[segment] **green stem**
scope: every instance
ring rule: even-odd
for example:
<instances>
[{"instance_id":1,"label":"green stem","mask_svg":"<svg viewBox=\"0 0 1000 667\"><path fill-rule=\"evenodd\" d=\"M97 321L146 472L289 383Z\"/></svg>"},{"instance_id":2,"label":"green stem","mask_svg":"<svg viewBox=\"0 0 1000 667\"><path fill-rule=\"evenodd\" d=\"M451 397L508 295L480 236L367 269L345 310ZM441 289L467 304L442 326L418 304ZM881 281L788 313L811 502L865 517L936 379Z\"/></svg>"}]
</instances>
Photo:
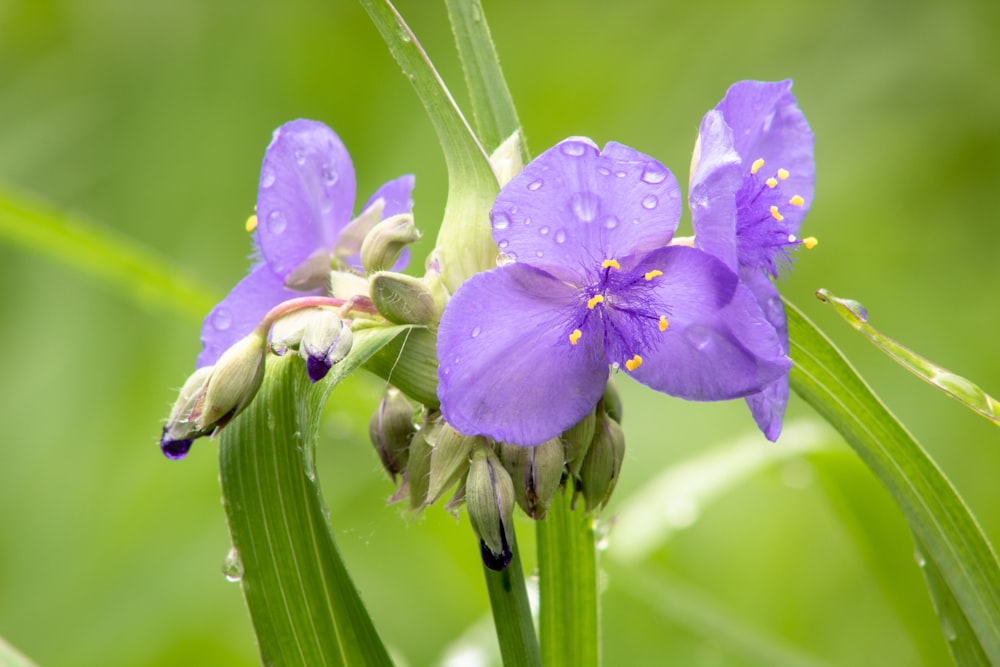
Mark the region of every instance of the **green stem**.
<instances>
[{"instance_id":1,"label":"green stem","mask_svg":"<svg viewBox=\"0 0 1000 667\"><path fill-rule=\"evenodd\" d=\"M484 566L484 572L503 664L510 667L541 667L542 663L532 618L519 551L512 530L511 539L512 558L507 568L502 571L494 571Z\"/></svg>"},{"instance_id":2,"label":"green stem","mask_svg":"<svg viewBox=\"0 0 1000 667\"><path fill-rule=\"evenodd\" d=\"M596 563L593 518L583 510L582 505L575 510L571 506L572 492L564 491L556 495L544 519L537 522L537 533L540 588L540 631L544 665L548 667L596 667L600 663Z\"/></svg>"}]
</instances>

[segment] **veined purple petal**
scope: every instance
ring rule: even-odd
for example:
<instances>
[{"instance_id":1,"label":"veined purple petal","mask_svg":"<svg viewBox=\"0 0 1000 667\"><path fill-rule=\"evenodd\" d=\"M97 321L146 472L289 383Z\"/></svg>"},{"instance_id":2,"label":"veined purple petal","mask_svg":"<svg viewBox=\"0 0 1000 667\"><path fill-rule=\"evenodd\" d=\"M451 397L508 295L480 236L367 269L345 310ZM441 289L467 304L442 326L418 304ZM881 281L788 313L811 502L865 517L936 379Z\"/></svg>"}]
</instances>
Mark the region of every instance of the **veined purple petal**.
<instances>
[{"instance_id":1,"label":"veined purple petal","mask_svg":"<svg viewBox=\"0 0 1000 667\"><path fill-rule=\"evenodd\" d=\"M327 126L317 121L297 120L278 127L267 149L263 163L257 202L258 225L255 237L263 257L274 273L283 278L319 249L331 250L340 231L352 219L356 182L351 159L339 137Z\"/></svg>"},{"instance_id":2,"label":"veined purple petal","mask_svg":"<svg viewBox=\"0 0 1000 667\"><path fill-rule=\"evenodd\" d=\"M789 396L789 382L786 373L760 391L745 398L755 422L769 440L776 441L780 434ZM757 271L747 269L740 272L741 279L754 296L768 321L775 327L782 350L786 355L789 351L787 317L777 288L769 277Z\"/></svg>"},{"instance_id":3,"label":"veined purple petal","mask_svg":"<svg viewBox=\"0 0 1000 667\"><path fill-rule=\"evenodd\" d=\"M801 221L813 200L815 179L814 136L791 91L792 80L777 82L743 81L731 86L723 99L716 107L733 133L734 147L748 170L756 159L763 159L764 163L759 174L766 178L781 169L788 170L788 178L781 183L781 190L790 198L795 195L801 196L805 202L803 206L786 206L781 209L782 214L787 218L793 233L797 233Z\"/></svg>"},{"instance_id":4,"label":"veined purple petal","mask_svg":"<svg viewBox=\"0 0 1000 667\"><path fill-rule=\"evenodd\" d=\"M739 156L734 149L732 130L725 122L721 112L714 110L708 112L702 121L692 161L689 202L697 246L720 259L732 270L738 270L736 229L737 215L736 193L741 188L743 167Z\"/></svg>"},{"instance_id":5,"label":"veined purple petal","mask_svg":"<svg viewBox=\"0 0 1000 667\"><path fill-rule=\"evenodd\" d=\"M304 293L290 290L284 287L282 280L271 271L266 264L260 264L241 280L221 302L217 304L204 320L201 337L203 348L197 359L197 368L213 364L234 343L251 332L271 308L288 299L304 296Z\"/></svg>"},{"instance_id":6,"label":"veined purple petal","mask_svg":"<svg viewBox=\"0 0 1000 667\"><path fill-rule=\"evenodd\" d=\"M439 381L438 391L443 415L453 427L469 435L481 434L511 443L534 446L570 428L592 410L603 393L608 373L607 361L598 337L585 337L574 346L569 338L573 328L568 322L578 307L576 291L551 275L528 265L516 263L473 276L456 291L443 314L438 335Z\"/></svg>"},{"instance_id":7,"label":"veined purple petal","mask_svg":"<svg viewBox=\"0 0 1000 667\"><path fill-rule=\"evenodd\" d=\"M618 143L609 143L602 153L587 139L567 139L539 156L501 190L491 213L493 237L501 251L517 261L527 263L562 277L580 276L599 266L603 260L646 252L669 243L680 217L680 194L674 175L655 159Z\"/></svg>"},{"instance_id":8,"label":"veined purple petal","mask_svg":"<svg viewBox=\"0 0 1000 667\"><path fill-rule=\"evenodd\" d=\"M382 220L395 215L412 212L413 207L412 192L416 178L412 175L405 175L386 183L379 188L364 205L362 211L366 210L380 198L385 201L382 216ZM392 268L393 271L402 271L408 264L410 256L409 248L404 248ZM360 258L355 265L360 266Z\"/></svg>"},{"instance_id":9,"label":"veined purple petal","mask_svg":"<svg viewBox=\"0 0 1000 667\"><path fill-rule=\"evenodd\" d=\"M639 267L664 271L650 283L659 301L670 310L665 315L667 325L658 344L639 352L643 363L631 373L639 381L659 391L690 400L721 400L746 396L759 391L788 371L790 363L783 353L774 327L768 322L752 294L721 261L697 249L681 247L670 247L650 254Z\"/></svg>"}]
</instances>

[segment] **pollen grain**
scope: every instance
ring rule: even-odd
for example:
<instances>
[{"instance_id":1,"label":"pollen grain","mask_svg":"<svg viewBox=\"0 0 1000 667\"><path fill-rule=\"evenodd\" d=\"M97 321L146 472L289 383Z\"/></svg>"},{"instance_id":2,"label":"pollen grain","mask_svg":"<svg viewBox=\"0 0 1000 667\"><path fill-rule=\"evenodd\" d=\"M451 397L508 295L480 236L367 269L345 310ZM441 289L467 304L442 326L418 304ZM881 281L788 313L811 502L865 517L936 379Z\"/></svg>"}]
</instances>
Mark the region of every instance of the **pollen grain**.
<instances>
[{"instance_id":1,"label":"pollen grain","mask_svg":"<svg viewBox=\"0 0 1000 667\"><path fill-rule=\"evenodd\" d=\"M790 172L787 170L782 168L777 170L777 175L780 180L785 180L790 177Z\"/></svg>"},{"instance_id":2,"label":"pollen grain","mask_svg":"<svg viewBox=\"0 0 1000 667\"><path fill-rule=\"evenodd\" d=\"M253 232L257 228L258 224L258 217L254 214L249 216L245 224L245 228L248 233Z\"/></svg>"},{"instance_id":3,"label":"pollen grain","mask_svg":"<svg viewBox=\"0 0 1000 667\"><path fill-rule=\"evenodd\" d=\"M582 335L581 329L575 329L569 336L569 340L572 345L577 345L578 342Z\"/></svg>"},{"instance_id":4,"label":"pollen grain","mask_svg":"<svg viewBox=\"0 0 1000 667\"><path fill-rule=\"evenodd\" d=\"M795 195L789 200L789 204L795 206L799 207L804 206L805 201L803 197L799 195Z\"/></svg>"},{"instance_id":5,"label":"pollen grain","mask_svg":"<svg viewBox=\"0 0 1000 667\"><path fill-rule=\"evenodd\" d=\"M602 294L597 294L589 299L587 302L587 307L592 310L600 303L602 303L605 299Z\"/></svg>"},{"instance_id":6,"label":"pollen grain","mask_svg":"<svg viewBox=\"0 0 1000 667\"><path fill-rule=\"evenodd\" d=\"M770 208L770 212L773 218L778 221L783 221L784 217L779 211L777 206L773 205Z\"/></svg>"},{"instance_id":7,"label":"pollen grain","mask_svg":"<svg viewBox=\"0 0 1000 667\"><path fill-rule=\"evenodd\" d=\"M662 332L666 331L669 325L668 321L666 320L665 316L661 315L659 319L658 326L660 331Z\"/></svg>"},{"instance_id":8,"label":"pollen grain","mask_svg":"<svg viewBox=\"0 0 1000 667\"><path fill-rule=\"evenodd\" d=\"M625 362L625 366L627 370L631 372L635 370L641 366L643 362L641 355L636 354L630 359Z\"/></svg>"},{"instance_id":9,"label":"pollen grain","mask_svg":"<svg viewBox=\"0 0 1000 667\"><path fill-rule=\"evenodd\" d=\"M755 175L764 164L763 158L759 158L753 162L751 166L751 174Z\"/></svg>"},{"instance_id":10,"label":"pollen grain","mask_svg":"<svg viewBox=\"0 0 1000 667\"><path fill-rule=\"evenodd\" d=\"M602 263L602 268L612 268L620 270L620 265L618 261L614 259L605 259Z\"/></svg>"},{"instance_id":11,"label":"pollen grain","mask_svg":"<svg viewBox=\"0 0 1000 667\"><path fill-rule=\"evenodd\" d=\"M662 271L653 269L653 270L645 273L644 276L645 281L651 281L653 278L664 275Z\"/></svg>"},{"instance_id":12,"label":"pollen grain","mask_svg":"<svg viewBox=\"0 0 1000 667\"><path fill-rule=\"evenodd\" d=\"M807 237L802 240L802 244L809 250L811 250L818 245L818 240L814 237Z\"/></svg>"}]
</instances>

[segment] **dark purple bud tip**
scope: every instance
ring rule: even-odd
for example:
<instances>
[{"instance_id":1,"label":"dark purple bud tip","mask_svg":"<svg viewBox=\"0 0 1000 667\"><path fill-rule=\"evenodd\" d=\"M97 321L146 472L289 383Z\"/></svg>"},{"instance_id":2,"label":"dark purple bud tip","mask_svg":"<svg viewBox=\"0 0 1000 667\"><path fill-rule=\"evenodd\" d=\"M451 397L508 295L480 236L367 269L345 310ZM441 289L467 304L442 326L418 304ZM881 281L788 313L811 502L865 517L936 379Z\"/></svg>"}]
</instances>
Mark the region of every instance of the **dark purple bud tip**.
<instances>
[{"instance_id":1,"label":"dark purple bud tip","mask_svg":"<svg viewBox=\"0 0 1000 667\"><path fill-rule=\"evenodd\" d=\"M194 439L190 439L172 440L164 438L160 443L161 450L166 457L173 460L179 460L185 458L191 447Z\"/></svg>"},{"instance_id":2,"label":"dark purple bud tip","mask_svg":"<svg viewBox=\"0 0 1000 667\"><path fill-rule=\"evenodd\" d=\"M319 357L309 356L307 360L307 372L311 382L315 383L324 378L332 367L332 363L328 357Z\"/></svg>"},{"instance_id":3,"label":"dark purple bud tip","mask_svg":"<svg viewBox=\"0 0 1000 667\"><path fill-rule=\"evenodd\" d=\"M512 558L512 552L505 542L503 550L499 554L495 554L482 540L480 541L481 555L484 563L487 568L496 571L502 571L506 569L510 563Z\"/></svg>"}]
</instances>

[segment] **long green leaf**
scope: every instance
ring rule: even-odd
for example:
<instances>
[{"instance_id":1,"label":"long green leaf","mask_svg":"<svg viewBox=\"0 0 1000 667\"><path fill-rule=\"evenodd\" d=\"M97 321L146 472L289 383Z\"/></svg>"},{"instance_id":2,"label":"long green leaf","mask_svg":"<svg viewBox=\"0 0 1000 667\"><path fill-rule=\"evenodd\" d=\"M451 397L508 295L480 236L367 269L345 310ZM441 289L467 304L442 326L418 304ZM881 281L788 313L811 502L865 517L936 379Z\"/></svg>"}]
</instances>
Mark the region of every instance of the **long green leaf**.
<instances>
[{"instance_id":1,"label":"long green leaf","mask_svg":"<svg viewBox=\"0 0 1000 667\"><path fill-rule=\"evenodd\" d=\"M35 663L30 660L7 642L0 636L0 667L36 667Z\"/></svg>"},{"instance_id":2,"label":"long green leaf","mask_svg":"<svg viewBox=\"0 0 1000 667\"><path fill-rule=\"evenodd\" d=\"M360 0L391 52L414 87L431 121L443 149L449 176L449 190L444 214L439 233L436 251L443 282L452 293L470 275L495 267L497 249L493 241L488 216L499 187L497 178L490 164L488 156L423 49L392 3L387 0Z\"/></svg>"},{"instance_id":3,"label":"long green leaf","mask_svg":"<svg viewBox=\"0 0 1000 667\"><path fill-rule=\"evenodd\" d=\"M220 474L225 508L233 543L227 569L232 579L240 578L264 665L342 666L388 666L392 663L353 584L334 541L313 463L321 409L332 388L406 327L359 330L351 354L317 385L309 384L302 361L295 355L269 359L264 383L250 406L222 431L220 446Z\"/></svg>"},{"instance_id":4,"label":"long green leaf","mask_svg":"<svg viewBox=\"0 0 1000 667\"><path fill-rule=\"evenodd\" d=\"M816 294L820 300L831 304L838 313L854 328L862 333L875 345L904 368L921 379L951 396L982 416L1000 426L1000 402L984 392L981 388L967 379L937 365L894 340L884 335L869 324L867 310L856 301L837 297L827 290L821 288Z\"/></svg>"},{"instance_id":5,"label":"long green leaf","mask_svg":"<svg viewBox=\"0 0 1000 667\"><path fill-rule=\"evenodd\" d=\"M971 629L973 636L960 638L964 642L975 642L994 665L1000 665L1000 568L996 556L977 523L953 487L920 446L879 400L829 340L793 305L786 302L794 367L791 374L791 387L808 402L838 430L893 497L904 514L928 563L932 564L942 586L936 586L935 598L946 589L967 621L967 625L951 624L956 634L946 633L948 641L955 641L962 629Z\"/></svg>"},{"instance_id":6,"label":"long green leaf","mask_svg":"<svg viewBox=\"0 0 1000 667\"><path fill-rule=\"evenodd\" d=\"M197 322L211 309L217 298L213 291L182 275L155 252L81 218L6 190L0 189L0 238L81 269L103 279L144 306L170 306L179 314Z\"/></svg>"}]
</instances>

